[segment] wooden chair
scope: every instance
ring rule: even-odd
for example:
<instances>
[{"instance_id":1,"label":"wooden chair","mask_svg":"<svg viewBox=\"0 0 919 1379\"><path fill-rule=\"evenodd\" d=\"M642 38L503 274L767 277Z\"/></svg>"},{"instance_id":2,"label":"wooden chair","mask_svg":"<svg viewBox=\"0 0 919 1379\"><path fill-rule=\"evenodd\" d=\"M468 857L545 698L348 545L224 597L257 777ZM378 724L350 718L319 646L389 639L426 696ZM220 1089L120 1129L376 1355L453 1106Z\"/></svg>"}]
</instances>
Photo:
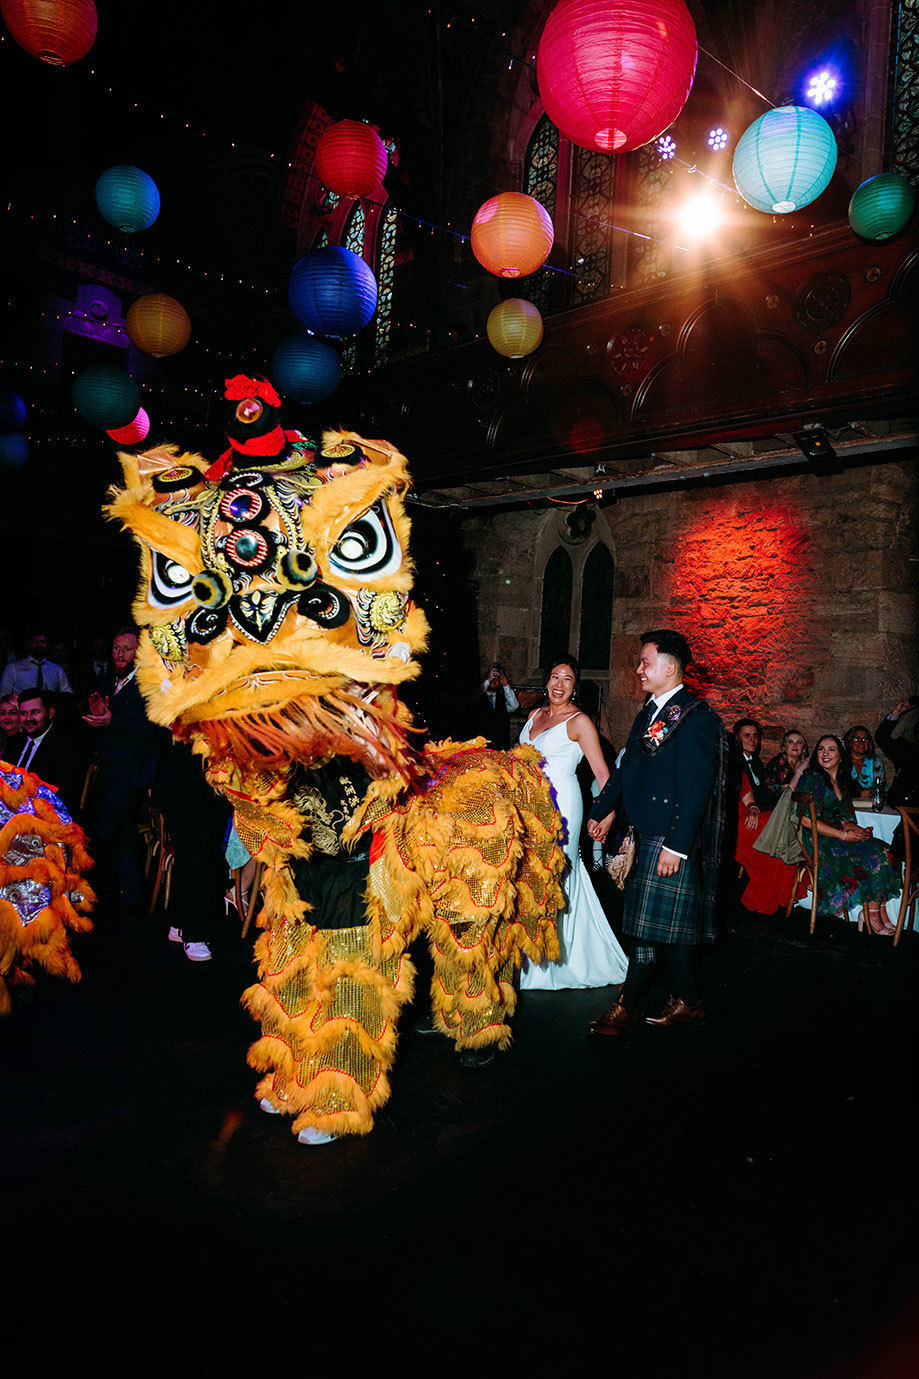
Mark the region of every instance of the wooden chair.
<instances>
[{"instance_id":1,"label":"wooden chair","mask_svg":"<svg viewBox=\"0 0 919 1379\"><path fill-rule=\"evenodd\" d=\"M893 942L893 946L898 946L904 928L912 926L915 930L915 916L914 912L919 894L919 807L899 806L899 812L901 817L905 848L903 890Z\"/></svg>"},{"instance_id":2,"label":"wooden chair","mask_svg":"<svg viewBox=\"0 0 919 1379\"><path fill-rule=\"evenodd\" d=\"M87 767L82 789L79 805L79 809L81 816L85 810L86 804L93 785L98 775L99 769L98 765L94 763L90 763Z\"/></svg>"},{"instance_id":3,"label":"wooden chair","mask_svg":"<svg viewBox=\"0 0 919 1379\"><path fill-rule=\"evenodd\" d=\"M244 894L242 875L243 868L235 868L232 872L235 904L238 913L242 918L241 937L245 938L249 932L259 899L264 879L265 864L257 861L246 893Z\"/></svg>"},{"instance_id":4,"label":"wooden chair","mask_svg":"<svg viewBox=\"0 0 919 1379\"><path fill-rule=\"evenodd\" d=\"M154 816L157 822L157 838L155 848L155 854L157 862L156 871L148 913L154 913L162 889L164 910L168 908L170 898L172 871L174 860L174 849L168 834L162 814L154 810Z\"/></svg>"},{"instance_id":5,"label":"wooden chair","mask_svg":"<svg viewBox=\"0 0 919 1379\"><path fill-rule=\"evenodd\" d=\"M819 859L819 840L813 794L805 792L794 792L792 798L795 803L805 805L807 809L806 821L802 818L799 833L801 845L801 855L796 866L795 875L790 897L786 909L786 918L790 916L795 903L799 885L806 875L810 883L811 899L810 935L814 934L817 914L818 892L817 880ZM807 832L810 836L810 850L804 838Z\"/></svg>"}]
</instances>

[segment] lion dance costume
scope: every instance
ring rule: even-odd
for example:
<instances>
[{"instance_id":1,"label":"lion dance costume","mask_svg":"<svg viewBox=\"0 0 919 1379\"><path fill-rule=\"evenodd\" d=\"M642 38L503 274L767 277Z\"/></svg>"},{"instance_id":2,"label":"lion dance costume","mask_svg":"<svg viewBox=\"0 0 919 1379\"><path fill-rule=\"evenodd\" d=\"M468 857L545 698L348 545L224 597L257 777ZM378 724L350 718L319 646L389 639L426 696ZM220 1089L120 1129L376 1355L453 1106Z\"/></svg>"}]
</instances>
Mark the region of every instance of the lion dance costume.
<instances>
[{"instance_id":1,"label":"lion dance costume","mask_svg":"<svg viewBox=\"0 0 919 1379\"><path fill-rule=\"evenodd\" d=\"M93 928L87 916L95 897L82 876L91 864L84 845L84 833L71 819L55 790L30 773L0 760L0 1017L11 1011L11 988L33 984L28 969L34 962L51 973L78 982L81 972L69 948L68 931L85 932Z\"/></svg>"},{"instance_id":2,"label":"lion dance costume","mask_svg":"<svg viewBox=\"0 0 919 1379\"><path fill-rule=\"evenodd\" d=\"M241 840L267 869L256 953L259 980L242 998L262 1027L248 1061L264 1074L256 1093L265 1107L292 1115L295 1134L367 1134L374 1110L387 1100L400 1008L413 994L413 968L406 948L423 930L434 954L434 1025L460 1049L509 1044L513 969L523 953L535 962L559 955L554 920L561 903L561 823L532 748L493 753L476 741L413 747L411 717L395 690L420 670L413 656L425 647L427 620L411 599L410 526L401 497L409 482L405 458L388 444L347 433L326 433L320 446L280 425L280 399L269 383L241 376L227 380L229 449L214 464L167 446L120 456L126 481L108 509L137 538L142 554L141 586L133 609L142 633L137 675L152 719L195 743L211 783L232 803Z\"/></svg>"}]
</instances>

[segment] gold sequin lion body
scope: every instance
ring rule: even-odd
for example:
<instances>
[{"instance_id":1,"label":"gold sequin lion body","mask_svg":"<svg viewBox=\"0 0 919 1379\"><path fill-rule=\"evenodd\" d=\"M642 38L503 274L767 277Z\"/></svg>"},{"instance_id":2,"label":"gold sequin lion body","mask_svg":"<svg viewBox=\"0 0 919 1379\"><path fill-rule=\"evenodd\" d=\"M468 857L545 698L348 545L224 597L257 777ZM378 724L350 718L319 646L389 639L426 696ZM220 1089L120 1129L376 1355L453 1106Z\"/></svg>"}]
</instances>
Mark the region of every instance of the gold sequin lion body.
<instances>
[{"instance_id":1,"label":"gold sequin lion body","mask_svg":"<svg viewBox=\"0 0 919 1379\"><path fill-rule=\"evenodd\" d=\"M113 493L109 512L133 533L141 550L141 580L133 611L142 631L137 673L151 719L196 744L212 785L228 797L242 841L266 868L256 953L259 980L242 998L262 1027L248 1061L263 1074L256 1093L265 1108L291 1114L295 1133L364 1134L387 1097L400 1008L412 995L414 970L407 949L417 934L426 933L434 959L434 1026L461 1050L509 1044L514 969L523 954L535 962L558 956L554 917L561 906L561 822L532 748L489 752L480 741L419 746L397 687L420 672L415 656L426 647L427 622L411 596L410 526L401 497L409 484L405 458L389 445L346 432L326 433L320 446L280 426L278 394L265 382L240 376L227 381L229 450L214 464L166 446L120 455L126 483Z\"/></svg>"}]
</instances>

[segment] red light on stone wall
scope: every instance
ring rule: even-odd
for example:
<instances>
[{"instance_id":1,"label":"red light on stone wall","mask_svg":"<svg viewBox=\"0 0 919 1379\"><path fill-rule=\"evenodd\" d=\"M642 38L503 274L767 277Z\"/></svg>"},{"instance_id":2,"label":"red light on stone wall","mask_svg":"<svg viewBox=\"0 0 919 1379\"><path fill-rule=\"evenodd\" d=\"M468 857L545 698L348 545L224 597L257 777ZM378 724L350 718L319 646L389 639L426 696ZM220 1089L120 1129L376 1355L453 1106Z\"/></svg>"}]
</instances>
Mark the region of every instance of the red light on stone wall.
<instances>
[{"instance_id":1,"label":"red light on stone wall","mask_svg":"<svg viewBox=\"0 0 919 1379\"><path fill-rule=\"evenodd\" d=\"M728 723L747 712L759 717L782 717L784 708L806 702L813 686L813 665L824 650L812 642L812 583L808 566L809 535L795 511L783 506L764 506L726 496L721 499L710 490L700 496L706 507L674 533L673 550L661 552L659 572L664 577L660 604L668 609L667 620L686 633L698 662L696 688L709 692Z\"/></svg>"}]
</instances>

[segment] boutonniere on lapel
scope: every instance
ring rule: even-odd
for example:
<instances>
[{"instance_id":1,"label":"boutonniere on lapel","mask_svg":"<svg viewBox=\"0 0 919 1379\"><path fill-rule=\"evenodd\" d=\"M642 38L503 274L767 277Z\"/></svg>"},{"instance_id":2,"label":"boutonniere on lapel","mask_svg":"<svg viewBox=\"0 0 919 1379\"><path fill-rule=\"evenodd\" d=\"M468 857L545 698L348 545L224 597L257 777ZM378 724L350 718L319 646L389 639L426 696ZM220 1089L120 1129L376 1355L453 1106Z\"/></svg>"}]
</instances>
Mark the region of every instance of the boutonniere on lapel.
<instances>
[{"instance_id":1,"label":"boutonniere on lapel","mask_svg":"<svg viewBox=\"0 0 919 1379\"><path fill-rule=\"evenodd\" d=\"M646 750L652 753L656 752L677 726L682 716L682 709L677 705L671 705L664 709L663 715L655 719L643 735L642 744Z\"/></svg>"}]
</instances>

